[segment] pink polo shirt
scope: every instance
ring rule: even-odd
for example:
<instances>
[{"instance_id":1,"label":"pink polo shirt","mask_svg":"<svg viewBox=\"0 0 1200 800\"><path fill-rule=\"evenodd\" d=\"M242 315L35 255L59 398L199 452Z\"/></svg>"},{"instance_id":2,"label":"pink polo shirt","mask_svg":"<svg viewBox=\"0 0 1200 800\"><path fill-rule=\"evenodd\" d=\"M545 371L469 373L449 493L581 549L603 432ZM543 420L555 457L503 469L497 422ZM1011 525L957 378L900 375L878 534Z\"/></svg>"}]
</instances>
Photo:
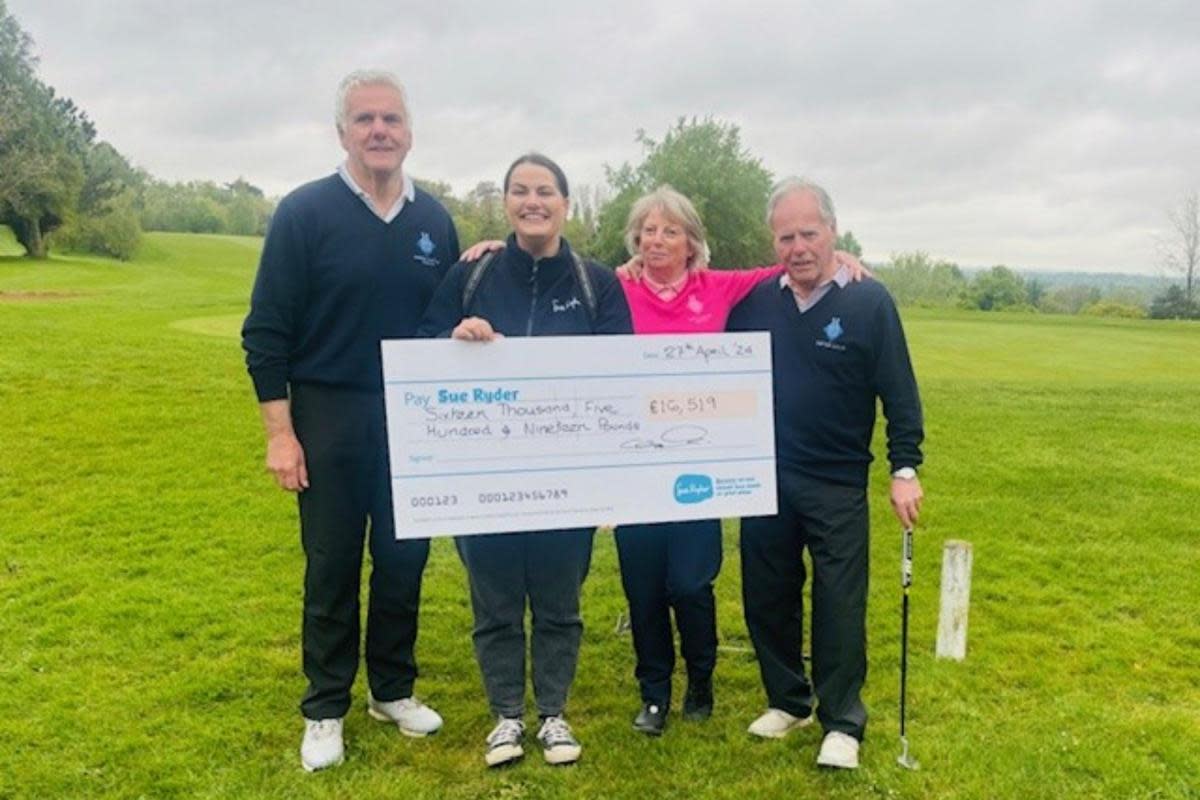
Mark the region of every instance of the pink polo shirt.
<instances>
[{"instance_id":1,"label":"pink polo shirt","mask_svg":"<svg viewBox=\"0 0 1200 800\"><path fill-rule=\"evenodd\" d=\"M641 280L620 279L630 310L635 333L699 333L724 331L728 316L732 308L749 293L759 282L780 275L784 270L782 265L742 270L706 270L689 272L686 281L675 296L665 301Z\"/></svg>"}]
</instances>

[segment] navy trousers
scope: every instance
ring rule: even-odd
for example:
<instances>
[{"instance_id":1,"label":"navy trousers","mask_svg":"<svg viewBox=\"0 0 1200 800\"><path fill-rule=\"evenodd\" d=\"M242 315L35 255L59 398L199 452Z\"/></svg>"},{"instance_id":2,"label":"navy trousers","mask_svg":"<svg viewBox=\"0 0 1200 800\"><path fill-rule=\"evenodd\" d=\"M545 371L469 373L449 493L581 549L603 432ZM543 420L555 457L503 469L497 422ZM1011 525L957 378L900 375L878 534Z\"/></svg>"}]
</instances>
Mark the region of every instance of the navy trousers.
<instances>
[{"instance_id":1,"label":"navy trousers","mask_svg":"<svg viewBox=\"0 0 1200 800\"><path fill-rule=\"evenodd\" d=\"M635 676L638 680L643 702L669 707L671 699L671 679L675 663L675 649L671 621L672 609L680 638L680 649L686 663L689 680L709 680L715 667L717 651L716 612L712 585L719 572L722 560L721 528L718 520L622 526L615 532L623 586L628 603L636 658Z\"/></svg>"},{"instance_id":2,"label":"navy trousers","mask_svg":"<svg viewBox=\"0 0 1200 800\"><path fill-rule=\"evenodd\" d=\"M816 701L817 717L826 731L839 731L862 740L868 716L860 696L867 672L865 627L869 557L869 519L866 489L826 483L793 471L778 471L779 513L771 517L746 518L742 521L740 547L742 557L744 610L748 629L755 649L769 705L800 717L809 716ZM812 604L812 684L806 677L801 654L803 634L803 587L807 576L801 553L807 548L813 565Z\"/></svg>"}]
</instances>

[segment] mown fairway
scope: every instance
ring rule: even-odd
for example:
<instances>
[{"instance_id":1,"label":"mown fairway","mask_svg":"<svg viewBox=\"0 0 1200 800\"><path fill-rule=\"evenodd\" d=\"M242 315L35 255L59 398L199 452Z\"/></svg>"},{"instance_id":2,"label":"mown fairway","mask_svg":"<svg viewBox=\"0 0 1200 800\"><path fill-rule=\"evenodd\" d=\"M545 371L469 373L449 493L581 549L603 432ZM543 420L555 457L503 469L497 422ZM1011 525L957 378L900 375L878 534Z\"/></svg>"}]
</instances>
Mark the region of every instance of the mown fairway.
<instances>
[{"instance_id":1,"label":"mown fairway","mask_svg":"<svg viewBox=\"0 0 1200 800\"><path fill-rule=\"evenodd\" d=\"M921 772L897 768L898 532L886 502L883 467L875 475L868 705L873 712L861 771L848 775L817 772L815 728L778 743L753 742L743 731L765 704L741 616L735 533L730 530L718 593L723 644L715 718L699 726L673 719L663 740L646 740L628 727L637 704L629 636L613 633L622 603L611 537L600 535L585 597L586 638L570 714L586 749L580 766L555 771L534 753L514 769L487 773L481 762L483 738L491 726L473 656L464 574L448 540L436 540L425 582L418 692L447 717L446 729L433 739L410 740L362 713L363 680L347 723L348 763L311 777L298 767L301 565L294 503L263 474L261 428L237 338L260 242L252 239L151 234L134 264L60 258L46 264L0 259L0 797L505 797L883 797L914 798L1200 797L1200 325L910 310L905 316L927 411L926 513L917 540L909 735ZM969 539L976 548L969 653L963 664L933 660L942 541Z\"/></svg>"}]
</instances>

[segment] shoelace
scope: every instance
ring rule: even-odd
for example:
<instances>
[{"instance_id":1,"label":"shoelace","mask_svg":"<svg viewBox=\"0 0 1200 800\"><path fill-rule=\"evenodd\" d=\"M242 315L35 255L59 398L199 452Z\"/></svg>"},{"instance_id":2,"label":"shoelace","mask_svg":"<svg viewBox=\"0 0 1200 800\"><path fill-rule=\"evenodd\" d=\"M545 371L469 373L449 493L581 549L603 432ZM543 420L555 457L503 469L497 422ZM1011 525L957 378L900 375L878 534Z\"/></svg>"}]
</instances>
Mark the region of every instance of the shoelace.
<instances>
[{"instance_id":1,"label":"shoelace","mask_svg":"<svg viewBox=\"0 0 1200 800\"><path fill-rule=\"evenodd\" d=\"M336 734L339 728L338 721L333 719L325 719L317 721L311 725L311 730L314 738L327 738Z\"/></svg>"},{"instance_id":2,"label":"shoelace","mask_svg":"<svg viewBox=\"0 0 1200 800\"><path fill-rule=\"evenodd\" d=\"M486 740L488 744L494 744L499 741L508 741L520 739L523 734L524 726L520 721L512 719L504 719L499 723Z\"/></svg>"},{"instance_id":3,"label":"shoelace","mask_svg":"<svg viewBox=\"0 0 1200 800\"><path fill-rule=\"evenodd\" d=\"M569 743L575 742L570 728L566 721L560 717L548 717L544 723L539 738L548 744Z\"/></svg>"}]
</instances>

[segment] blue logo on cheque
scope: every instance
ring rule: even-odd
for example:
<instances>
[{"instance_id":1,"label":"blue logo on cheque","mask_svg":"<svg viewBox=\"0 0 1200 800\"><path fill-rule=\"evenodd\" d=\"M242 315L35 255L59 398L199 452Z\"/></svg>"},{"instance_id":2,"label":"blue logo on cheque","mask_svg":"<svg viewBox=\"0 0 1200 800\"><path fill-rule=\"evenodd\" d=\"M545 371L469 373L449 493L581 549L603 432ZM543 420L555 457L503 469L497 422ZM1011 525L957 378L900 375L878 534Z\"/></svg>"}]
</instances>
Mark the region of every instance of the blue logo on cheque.
<instances>
[{"instance_id":1,"label":"blue logo on cheque","mask_svg":"<svg viewBox=\"0 0 1200 800\"><path fill-rule=\"evenodd\" d=\"M712 498L714 494L714 487L712 479L708 476L696 474L682 474L676 480L674 486L674 495L676 502L683 504L692 504L702 502Z\"/></svg>"}]
</instances>

